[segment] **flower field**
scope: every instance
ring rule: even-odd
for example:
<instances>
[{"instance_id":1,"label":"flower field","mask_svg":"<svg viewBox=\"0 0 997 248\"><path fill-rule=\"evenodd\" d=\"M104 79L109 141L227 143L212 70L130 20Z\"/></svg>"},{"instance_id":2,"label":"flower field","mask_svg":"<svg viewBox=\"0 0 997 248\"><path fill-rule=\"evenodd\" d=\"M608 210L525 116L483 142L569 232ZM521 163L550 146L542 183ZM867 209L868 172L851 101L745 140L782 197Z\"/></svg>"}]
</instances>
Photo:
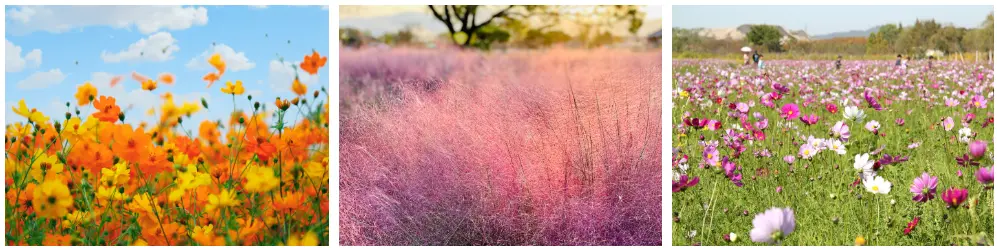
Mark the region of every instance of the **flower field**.
<instances>
[{"instance_id":1,"label":"flower field","mask_svg":"<svg viewBox=\"0 0 997 248\"><path fill-rule=\"evenodd\" d=\"M198 102L176 102L169 90L176 80L172 74L164 73L154 78L134 73L127 79L119 74L110 81L111 85L137 82L143 89L160 95L162 99L147 99L162 103L147 112L159 121L151 123L132 121L135 117L111 97L103 94L90 82L79 84L73 101L65 103L66 112L46 113L26 105L23 99L13 109L20 121L6 126L5 147L5 232L7 245L292 245L329 245L328 96L324 87L310 90L296 78L292 84L293 99L257 99L247 93L242 81L226 76L226 64L217 53L206 61L215 69L203 77L210 91L222 91L234 105L227 116L211 116L199 123L191 123L191 117L201 114L213 104L203 98ZM313 51L297 67L314 76L326 63L327 58ZM299 118L288 118L295 112Z\"/></svg>"},{"instance_id":2,"label":"flower field","mask_svg":"<svg viewBox=\"0 0 997 248\"><path fill-rule=\"evenodd\" d=\"M528 50L487 53L468 51L401 49L341 49L340 54L340 239L342 245L661 245L661 52L634 52L619 50Z\"/></svg>"},{"instance_id":3,"label":"flower field","mask_svg":"<svg viewBox=\"0 0 997 248\"><path fill-rule=\"evenodd\" d=\"M909 68L894 67L893 61L847 61L837 70L832 61L770 61L762 71L717 60L675 60L672 65L673 108L672 187L672 240L675 245L994 245L993 136L994 71L991 65L944 61L932 63L916 62Z\"/></svg>"}]
</instances>

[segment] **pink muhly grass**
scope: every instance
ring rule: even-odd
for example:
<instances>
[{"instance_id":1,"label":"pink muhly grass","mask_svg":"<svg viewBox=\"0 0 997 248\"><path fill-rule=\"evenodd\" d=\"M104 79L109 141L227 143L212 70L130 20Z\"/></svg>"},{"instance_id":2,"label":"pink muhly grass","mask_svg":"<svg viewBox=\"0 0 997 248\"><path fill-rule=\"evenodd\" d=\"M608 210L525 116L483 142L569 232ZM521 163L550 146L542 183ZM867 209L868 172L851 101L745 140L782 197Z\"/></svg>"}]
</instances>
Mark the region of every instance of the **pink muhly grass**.
<instances>
[{"instance_id":1,"label":"pink muhly grass","mask_svg":"<svg viewBox=\"0 0 997 248\"><path fill-rule=\"evenodd\" d=\"M662 104L661 52L589 51L550 50L545 52L483 53L456 51L341 49L340 54L340 245L661 245L662 163Z\"/></svg>"}]
</instances>

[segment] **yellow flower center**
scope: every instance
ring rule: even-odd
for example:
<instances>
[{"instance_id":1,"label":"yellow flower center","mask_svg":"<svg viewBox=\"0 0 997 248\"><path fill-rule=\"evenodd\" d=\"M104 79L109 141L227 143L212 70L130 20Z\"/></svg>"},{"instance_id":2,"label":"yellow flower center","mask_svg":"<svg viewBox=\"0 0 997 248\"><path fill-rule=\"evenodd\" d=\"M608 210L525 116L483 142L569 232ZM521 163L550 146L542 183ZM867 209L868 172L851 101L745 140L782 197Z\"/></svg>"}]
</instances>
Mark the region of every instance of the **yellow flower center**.
<instances>
[{"instance_id":1,"label":"yellow flower center","mask_svg":"<svg viewBox=\"0 0 997 248\"><path fill-rule=\"evenodd\" d=\"M872 190L875 191L879 192L877 191L879 191L879 187L877 186L872 186Z\"/></svg>"}]
</instances>

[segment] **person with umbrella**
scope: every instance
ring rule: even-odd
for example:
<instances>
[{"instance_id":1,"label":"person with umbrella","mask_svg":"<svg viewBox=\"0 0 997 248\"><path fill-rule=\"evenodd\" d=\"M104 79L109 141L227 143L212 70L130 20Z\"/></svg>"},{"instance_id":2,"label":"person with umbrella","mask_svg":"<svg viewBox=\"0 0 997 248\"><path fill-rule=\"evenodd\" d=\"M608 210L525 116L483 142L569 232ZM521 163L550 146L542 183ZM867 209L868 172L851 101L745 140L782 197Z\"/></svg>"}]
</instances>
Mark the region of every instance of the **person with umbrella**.
<instances>
[{"instance_id":1,"label":"person with umbrella","mask_svg":"<svg viewBox=\"0 0 997 248\"><path fill-rule=\"evenodd\" d=\"M744 48L743 46L741 50L743 54L743 65L749 65L750 62L748 53L749 54L750 53L752 49L749 47L745 46Z\"/></svg>"}]
</instances>

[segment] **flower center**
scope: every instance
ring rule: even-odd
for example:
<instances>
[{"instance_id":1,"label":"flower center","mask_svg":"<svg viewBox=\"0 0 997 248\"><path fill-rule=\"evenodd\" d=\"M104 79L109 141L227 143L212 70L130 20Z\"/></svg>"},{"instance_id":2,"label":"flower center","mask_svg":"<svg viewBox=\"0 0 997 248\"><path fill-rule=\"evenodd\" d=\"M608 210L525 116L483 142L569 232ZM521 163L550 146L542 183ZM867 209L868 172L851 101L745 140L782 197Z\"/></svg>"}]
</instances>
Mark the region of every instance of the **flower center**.
<instances>
[{"instance_id":1,"label":"flower center","mask_svg":"<svg viewBox=\"0 0 997 248\"><path fill-rule=\"evenodd\" d=\"M47 202L50 204L54 204L56 202L56 198L54 196L50 196L47 198Z\"/></svg>"},{"instance_id":2,"label":"flower center","mask_svg":"<svg viewBox=\"0 0 997 248\"><path fill-rule=\"evenodd\" d=\"M879 192L877 191L879 191L879 187L877 186L872 186L872 190L875 191Z\"/></svg>"}]
</instances>

